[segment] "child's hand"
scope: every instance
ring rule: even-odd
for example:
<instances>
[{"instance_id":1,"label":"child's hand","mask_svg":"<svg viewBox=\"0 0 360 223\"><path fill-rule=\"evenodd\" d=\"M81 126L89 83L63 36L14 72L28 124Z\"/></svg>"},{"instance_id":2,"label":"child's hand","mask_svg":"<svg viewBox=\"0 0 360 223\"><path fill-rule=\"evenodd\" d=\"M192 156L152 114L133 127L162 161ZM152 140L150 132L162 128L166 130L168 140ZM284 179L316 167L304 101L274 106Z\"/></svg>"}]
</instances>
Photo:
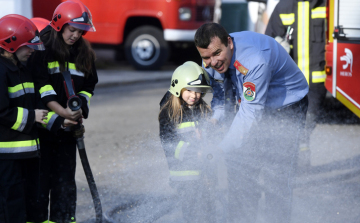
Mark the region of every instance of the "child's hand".
<instances>
[{"instance_id":1,"label":"child's hand","mask_svg":"<svg viewBox=\"0 0 360 223\"><path fill-rule=\"evenodd\" d=\"M72 111L68 106L64 111L65 111L63 115L62 116L66 119L73 120L71 121L76 121L80 118L82 117L82 110L80 109L76 111Z\"/></svg>"},{"instance_id":2,"label":"child's hand","mask_svg":"<svg viewBox=\"0 0 360 223\"><path fill-rule=\"evenodd\" d=\"M43 121L44 120L48 119L47 118L48 111L46 110L39 109L35 109L35 121L39 123L47 125L45 124L48 124Z\"/></svg>"},{"instance_id":3,"label":"child's hand","mask_svg":"<svg viewBox=\"0 0 360 223\"><path fill-rule=\"evenodd\" d=\"M77 124L77 122L75 121L69 120L71 119L65 119L63 125L64 128L71 126L73 126Z\"/></svg>"}]
</instances>

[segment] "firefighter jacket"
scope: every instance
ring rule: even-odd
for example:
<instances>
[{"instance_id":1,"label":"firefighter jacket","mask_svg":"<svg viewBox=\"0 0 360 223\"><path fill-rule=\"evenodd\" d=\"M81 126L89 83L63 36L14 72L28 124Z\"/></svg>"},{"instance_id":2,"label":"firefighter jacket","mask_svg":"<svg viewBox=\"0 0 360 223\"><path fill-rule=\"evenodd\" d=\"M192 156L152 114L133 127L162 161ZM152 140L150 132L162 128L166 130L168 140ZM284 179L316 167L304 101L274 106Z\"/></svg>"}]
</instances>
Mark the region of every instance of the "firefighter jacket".
<instances>
[{"instance_id":1,"label":"firefighter jacket","mask_svg":"<svg viewBox=\"0 0 360 223\"><path fill-rule=\"evenodd\" d=\"M182 122L179 124L174 124L171 120L168 113L169 109L168 107L164 107L159 114L160 134L160 140L168 162L170 173L170 181L180 181L199 180L201 176L201 166L199 158L197 154L200 150L200 139L196 138L196 131L203 125L201 115L201 111L199 105L199 103L205 103L201 98L200 101L196 106L195 104L192 109L184 105L183 106L183 113Z\"/></svg>"},{"instance_id":2,"label":"firefighter jacket","mask_svg":"<svg viewBox=\"0 0 360 223\"><path fill-rule=\"evenodd\" d=\"M37 52L29 60L30 62L28 66L30 68L35 80L35 85L40 94L42 104L45 105L51 101L57 101L63 108L67 108L67 103L68 97L63 76L60 70L59 62L52 57L52 53L46 52L52 50L47 48L45 51ZM73 84L74 92L82 101L82 114L85 119L88 118L90 101L96 84L98 81L97 73L93 62L92 66L92 73L86 78L83 72L76 69L75 60L78 53L76 48L72 47L70 50L70 58L65 62L66 68L70 71ZM59 130L62 130L62 125L64 121L64 118L60 116L53 111L49 111L48 116L46 128L52 133L57 134Z\"/></svg>"},{"instance_id":3,"label":"firefighter jacket","mask_svg":"<svg viewBox=\"0 0 360 223\"><path fill-rule=\"evenodd\" d=\"M265 34L274 37L279 36L284 38L287 32L291 33L291 38L290 42L292 50L291 49L290 54L307 79L308 84L317 83L323 83L326 77L325 70L325 34L326 0L310 0L306 1L302 0L282 0L276 6L271 16L265 32Z\"/></svg>"},{"instance_id":4,"label":"firefighter jacket","mask_svg":"<svg viewBox=\"0 0 360 223\"><path fill-rule=\"evenodd\" d=\"M0 159L21 159L34 157L38 156L38 152L40 148L35 120L35 110L36 100L33 80L32 77L25 67L18 61L18 66L9 60L1 56L0 57L0 139Z\"/></svg>"}]
</instances>

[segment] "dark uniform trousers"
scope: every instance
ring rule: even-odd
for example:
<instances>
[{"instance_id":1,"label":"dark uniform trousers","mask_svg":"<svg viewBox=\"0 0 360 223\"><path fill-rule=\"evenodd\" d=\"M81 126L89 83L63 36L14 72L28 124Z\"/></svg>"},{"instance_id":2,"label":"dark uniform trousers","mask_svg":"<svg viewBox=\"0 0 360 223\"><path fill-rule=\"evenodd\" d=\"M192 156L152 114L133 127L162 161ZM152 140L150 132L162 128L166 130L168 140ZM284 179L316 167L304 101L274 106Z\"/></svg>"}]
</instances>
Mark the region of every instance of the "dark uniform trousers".
<instances>
[{"instance_id":1,"label":"dark uniform trousers","mask_svg":"<svg viewBox=\"0 0 360 223\"><path fill-rule=\"evenodd\" d=\"M326 90L324 83L326 75L324 70L325 66L325 46L326 40L325 36L326 0L286 0L276 6L272 14L266 29L265 34L275 38L277 36L284 37L288 29L293 28L292 37L289 43L293 46L290 54L304 74L309 84L309 104L305 128L301 135L300 148L301 151L308 151L307 158L305 158L305 166L310 164L310 155L309 150L310 136L316 125L316 122L323 112L322 107L326 94Z\"/></svg>"},{"instance_id":2,"label":"dark uniform trousers","mask_svg":"<svg viewBox=\"0 0 360 223\"><path fill-rule=\"evenodd\" d=\"M312 83L310 86L308 95L309 99L309 103L308 110L306 117L306 122L305 126L304 131L300 140L300 149L304 148L305 149L309 149L310 137L312 132L315 128L317 123L321 118L323 113L324 113L323 105L327 90L326 89L324 85L324 83Z\"/></svg>"},{"instance_id":3,"label":"dark uniform trousers","mask_svg":"<svg viewBox=\"0 0 360 223\"><path fill-rule=\"evenodd\" d=\"M3 159L5 160L0 160L0 174L1 178L0 185L0 223L23 223L26 221L25 202L24 198L25 196L25 186L24 188L25 180L25 172L24 164L29 160L19 159L15 159L9 160Z\"/></svg>"},{"instance_id":4,"label":"dark uniform trousers","mask_svg":"<svg viewBox=\"0 0 360 223\"><path fill-rule=\"evenodd\" d=\"M300 131L304 128L308 102L307 95L302 100L294 104L281 109L273 110L265 110L259 123L249 131L248 137L244 139L243 146L230 154L226 154L228 172L229 194L229 222L235 223L250 223L255 222L258 216L260 222L273 223L289 223L291 215L292 195L293 180L294 178L297 159L298 147L298 142ZM258 209L258 202L261 196L262 191L265 195L265 208L264 213L259 214ZM260 172L263 177L259 178Z\"/></svg>"},{"instance_id":5,"label":"dark uniform trousers","mask_svg":"<svg viewBox=\"0 0 360 223\"><path fill-rule=\"evenodd\" d=\"M41 155L40 163L35 161L34 164L28 167L33 169L29 172L33 173L32 177L35 181L27 185L27 186L31 192L37 191L37 193L27 193L27 222L44 222L49 218L50 221L58 223L64 223L75 222L76 202L76 186L75 181L76 159L76 140L71 136L71 132L64 132L57 138L49 138L47 130L39 130L41 149L40 147ZM50 196L50 218L48 212L49 202L49 194Z\"/></svg>"},{"instance_id":6,"label":"dark uniform trousers","mask_svg":"<svg viewBox=\"0 0 360 223\"><path fill-rule=\"evenodd\" d=\"M198 149L196 146L190 146L186 153L183 161L179 162L172 159L168 159L168 163L170 171L193 170L199 170L200 174L198 178L190 180L190 179L180 181L172 180L170 177L169 185L177 190L178 196L181 203L181 207L184 221L188 223L201 223L206 222L210 223L214 222L215 218L213 217L215 214L213 208L212 196L210 193L214 191L209 189L211 187L216 184L214 182L210 182L213 178L209 179L210 177L208 173L212 170L207 167L197 153Z\"/></svg>"}]
</instances>

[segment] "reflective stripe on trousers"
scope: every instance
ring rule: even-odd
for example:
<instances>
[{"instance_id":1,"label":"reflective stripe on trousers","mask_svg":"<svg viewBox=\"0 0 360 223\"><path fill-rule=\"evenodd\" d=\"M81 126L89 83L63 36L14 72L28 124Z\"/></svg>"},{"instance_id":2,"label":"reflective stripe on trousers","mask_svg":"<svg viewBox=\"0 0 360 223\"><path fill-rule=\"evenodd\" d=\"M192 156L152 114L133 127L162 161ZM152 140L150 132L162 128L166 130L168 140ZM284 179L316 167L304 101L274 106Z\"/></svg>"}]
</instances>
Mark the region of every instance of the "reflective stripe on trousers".
<instances>
[{"instance_id":1,"label":"reflective stripe on trousers","mask_svg":"<svg viewBox=\"0 0 360 223\"><path fill-rule=\"evenodd\" d=\"M56 223L58 222L54 222L52 221L47 220L40 223ZM72 223L77 223L75 221L73 222L69 222ZM28 223L35 223L33 222L25 222Z\"/></svg>"},{"instance_id":2,"label":"reflective stripe on trousers","mask_svg":"<svg viewBox=\"0 0 360 223\"><path fill-rule=\"evenodd\" d=\"M191 170L193 171L187 170L189 171L170 171L170 180L175 181L184 181L199 180L200 178L200 171Z\"/></svg>"}]
</instances>

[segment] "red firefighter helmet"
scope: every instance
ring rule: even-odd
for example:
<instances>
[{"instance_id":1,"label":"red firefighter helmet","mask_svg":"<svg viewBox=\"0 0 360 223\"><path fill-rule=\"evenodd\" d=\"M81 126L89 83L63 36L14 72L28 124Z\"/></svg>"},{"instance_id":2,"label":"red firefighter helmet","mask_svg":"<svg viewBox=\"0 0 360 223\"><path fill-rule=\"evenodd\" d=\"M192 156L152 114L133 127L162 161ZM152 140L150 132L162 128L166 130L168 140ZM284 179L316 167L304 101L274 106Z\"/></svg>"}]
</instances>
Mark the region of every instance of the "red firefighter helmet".
<instances>
[{"instance_id":1,"label":"red firefighter helmet","mask_svg":"<svg viewBox=\"0 0 360 223\"><path fill-rule=\"evenodd\" d=\"M74 27L85 31L83 34L88 31L92 32L96 31L94 26L92 22L92 16L90 10L79 0L68 0L58 5L54 12L51 23L52 28L59 32L66 23Z\"/></svg>"},{"instance_id":2,"label":"red firefighter helmet","mask_svg":"<svg viewBox=\"0 0 360 223\"><path fill-rule=\"evenodd\" d=\"M44 50L45 48L41 40L40 39L39 32L37 28L33 22L27 18L23 16L15 14L11 14L5 16L0 19L0 47L9 52L12 53L16 52L18 48L25 45L36 50Z\"/></svg>"},{"instance_id":3,"label":"red firefighter helmet","mask_svg":"<svg viewBox=\"0 0 360 223\"><path fill-rule=\"evenodd\" d=\"M34 23L39 31L40 33L48 24L49 26L50 21L46 19L38 17L33 18L29 19Z\"/></svg>"}]
</instances>

